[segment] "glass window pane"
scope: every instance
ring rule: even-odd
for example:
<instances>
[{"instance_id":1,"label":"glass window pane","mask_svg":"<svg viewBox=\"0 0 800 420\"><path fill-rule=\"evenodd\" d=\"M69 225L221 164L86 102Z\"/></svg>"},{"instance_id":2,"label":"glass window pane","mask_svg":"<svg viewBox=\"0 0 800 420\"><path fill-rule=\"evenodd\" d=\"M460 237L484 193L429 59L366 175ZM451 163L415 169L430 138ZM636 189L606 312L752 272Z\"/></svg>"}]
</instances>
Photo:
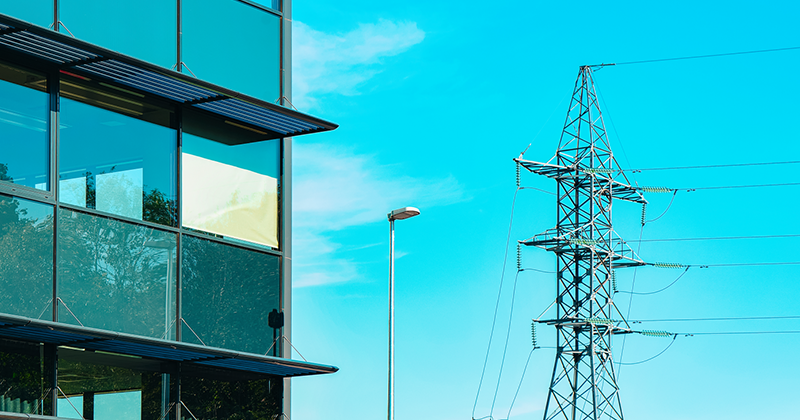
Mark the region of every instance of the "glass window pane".
<instances>
[{"instance_id":1,"label":"glass window pane","mask_svg":"<svg viewBox=\"0 0 800 420\"><path fill-rule=\"evenodd\" d=\"M137 357L93 352L61 347L58 350L58 383L65 396L60 394L57 406L59 418L84 418L98 420L133 420L161 418L161 406L169 407L169 397L161 392L169 388L169 377L161 374L162 363Z\"/></svg>"},{"instance_id":2,"label":"glass window pane","mask_svg":"<svg viewBox=\"0 0 800 420\"><path fill-rule=\"evenodd\" d=\"M267 101L273 102L280 98L280 17L268 12L235 0L183 0L182 19L183 31L182 44L183 60L191 71L199 78Z\"/></svg>"},{"instance_id":3,"label":"glass window pane","mask_svg":"<svg viewBox=\"0 0 800 420\"><path fill-rule=\"evenodd\" d=\"M31 343L2 339L0 343L0 393L0 411L4 412L51 415L51 403L47 390L52 387L51 375L46 373L45 366L51 366L53 361L45 360L42 344L36 343Z\"/></svg>"},{"instance_id":4,"label":"glass window pane","mask_svg":"<svg viewBox=\"0 0 800 420\"><path fill-rule=\"evenodd\" d=\"M189 342L230 349L263 354L271 347L274 332L268 325L268 313L274 309L280 310L280 257L256 252L184 235L182 245L183 264L182 299L182 316L190 328L182 325L182 340Z\"/></svg>"},{"instance_id":5,"label":"glass window pane","mask_svg":"<svg viewBox=\"0 0 800 420\"><path fill-rule=\"evenodd\" d=\"M272 419L278 417L282 411L281 406L282 393L283 387L281 378L250 375L239 372L234 373L213 369L201 368L197 366L185 366L181 380L181 400L198 419Z\"/></svg>"},{"instance_id":6,"label":"glass window pane","mask_svg":"<svg viewBox=\"0 0 800 420\"><path fill-rule=\"evenodd\" d=\"M53 241L53 206L43 204L27 200L0 195L0 257L0 307L4 313L52 321Z\"/></svg>"},{"instance_id":7,"label":"glass window pane","mask_svg":"<svg viewBox=\"0 0 800 420\"><path fill-rule=\"evenodd\" d=\"M245 2L249 1L253 3L268 7L276 11L280 12L281 10L281 1L279 0L239 0L241 1L245 1Z\"/></svg>"},{"instance_id":8,"label":"glass window pane","mask_svg":"<svg viewBox=\"0 0 800 420\"><path fill-rule=\"evenodd\" d=\"M120 1L98 0L59 0L60 19L68 30L77 38L168 68L172 67L176 64L177 52L177 7L175 1L154 0Z\"/></svg>"},{"instance_id":9,"label":"glass window pane","mask_svg":"<svg viewBox=\"0 0 800 420\"><path fill-rule=\"evenodd\" d=\"M123 92L95 89L69 79L62 81L62 91L60 125L60 149L59 200L65 203L95 209L120 216L172 226L177 226L176 168L177 132L171 128L173 112Z\"/></svg>"},{"instance_id":10,"label":"glass window pane","mask_svg":"<svg viewBox=\"0 0 800 420\"><path fill-rule=\"evenodd\" d=\"M278 189L279 141L269 141L232 145L185 133L183 134L182 179L183 226L226 237L278 248Z\"/></svg>"},{"instance_id":11,"label":"glass window pane","mask_svg":"<svg viewBox=\"0 0 800 420\"><path fill-rule=\"evenodd\" d=\"M49 190L49 132L48 128L49 110L49 97L47 93L47 83L45 75L0 63L0 134L0 180L42 190Z\"/></svg>"},{"instance_id":12,"label":"glass window pane","mask_svg":"<svg viewBox=\"0 0 800 420\"><path fill-rule=\"evenodd\" d=\"M59 321L77 325L78 321L85 326L158 338L173 339L175 327L176 234L69 210L61 209L59 213L59 232L58 293L63 302L59 302Z\"/></svg>"},{"instance_id":13,"label":"glass window pane","mask_svg":"<svg viewBox=\"0 0 800 420\"><path fill-rule=\"evenodd\" d=\"M27 0L23 1L7 1L3 2L0 12L18 19L22 20L46 27L50 27L53 22L53 0Z\"/></svg>"}]
</instances>

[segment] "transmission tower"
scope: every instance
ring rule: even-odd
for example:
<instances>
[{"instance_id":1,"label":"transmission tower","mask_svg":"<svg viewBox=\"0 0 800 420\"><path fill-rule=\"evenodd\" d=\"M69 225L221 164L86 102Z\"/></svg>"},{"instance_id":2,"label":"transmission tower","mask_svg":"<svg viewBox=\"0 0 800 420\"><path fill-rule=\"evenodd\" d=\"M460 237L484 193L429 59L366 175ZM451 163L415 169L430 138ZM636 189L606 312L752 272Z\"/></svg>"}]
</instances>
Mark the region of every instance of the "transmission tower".
<instances>
[{"instance_id":1,"label":"transmission tower","mask_svg":"<svg viewBox=\"0 0 800 420\"><path fill-rule=\"evenodd\" d=\"M612 284L615 269L645 264L612 229L611 211L614 198L643 204L647 202L619 170L610 148L592 77L592 66L582 66L579 72L556 155L546 163L524 160L521 156L514 161L529 171L555 179L557 183L557 226L520 243L554 252L557 257L557 277L556 318L539 322L555 326L557 333L555 362L544 415L545 420L559 419L574 420L623 419L622 410L611 351L611 336L632 332L614 302Z\"/></svg>"}]
</instances>

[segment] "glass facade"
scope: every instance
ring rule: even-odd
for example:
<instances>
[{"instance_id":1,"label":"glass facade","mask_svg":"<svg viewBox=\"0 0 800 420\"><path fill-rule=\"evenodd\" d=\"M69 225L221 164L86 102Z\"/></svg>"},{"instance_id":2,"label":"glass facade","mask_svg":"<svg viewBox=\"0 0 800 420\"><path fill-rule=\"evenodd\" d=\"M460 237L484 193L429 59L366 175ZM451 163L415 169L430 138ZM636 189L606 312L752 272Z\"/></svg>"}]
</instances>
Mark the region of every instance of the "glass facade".
<instances>
[{"instance_id":1,"label":"glass facade","mask_svg":"<svg viewBox=\"0 0 800 420\"><path fill-rule=\"evenodd\" d=\"M280 83L281 17L236 0L183 0L183 60L187 66L197 77L272 103L281 97ZM212 23L237 26L235 31L225 31L213 30ZM236 71L231 71L231 63L236 63Z\"/></svg>"},{"instance_id":2,"label":"glass facade","mask_svg":"<svg viewBox=\"0 0 800 420\"><path fill-rule=\"evenodd\" d=\"M58 272L59 321L67 323L164 339L174 339L176 288L176 234L157 230L153 228L90 215L62 208L59 213Z\"/></svg>"},{"instance_id":3,"label":"glass facade","mask_svg":"<svg viewBox=\"0 0 800 420\"><path fill-rule=\"evenodd\" d=\"M280 310L280 257L185 235L183 239L182 288L182 317L185 322L181 333L183 341L261 354L265 354L272 344L273 331L268 324L268 313L274 309Z\"/></svg>"},{"instance_id":4,"label":"glass facade","mask_svg":"<svg viewBox=\"0 0 800 420\"><path fill-rule=\"evenodd\" d=\"M184 372L182 379L182 400L188 409L199 419L272 419L280 415L281 411L282 380L275 378L265 378L261 376L239 374L235 375L215 369L193 367Z\"/></svg>"},{"instance_id":5,"label":"glass facade","mask_svg":"<svg viewBox=\"0 0 800 420\"><path fill-rule=\"evenodd\" d=\"M122 10L117 2L105 0L58 0L59 14L64 27L77 38L168 68L172 67L176 64L177 44L177 6L175 1L153 0L138 0Z\"/></svg>"},{"instance_id":6,"label":"glass facade","mask_svg":"<svg viewBox=\"0 0 800 420\"><path fill-rule=\"evenodd\" d=\"M57 412L59 417L78 419L109 420L124 420L157 419L162 417L162 403L168 408L170 383L169 375L162 374L160 363L139 358L60 347L58 351L58 385L60 389L57 401Z\"/></svg>"},{"instance_id":7,"label":"glass facade","mask_svg":"<svg viewBox=\"0 0 800 420\"><path fill-rule=\"evenodd\" d=\"M0 313L63 324L132 335L126 343L177 341L281 358L285 344L275 339L287 332L269 325L269 313L284 309L284 245L279 238L289 234L280 210L289 180L283 178L283 140L268 140L272 135L237 119L238 123L198 107L146 93L114 78L10 51L0 63L0 289ZM31 336L17 336L5 325L0 330L0 411L82 419L270 419L283 413L284 386L281 377L208 367L144 352L142 357L84 349L79 341L62 348ZM283 25L280 0L146 0L124 3L101 0L31 0L0 5L0 13L43 26L168 69L174 69L272 103L282 96ZM141 77L161 77L156 70ZM0 53L10 50L0 43Z\"/></svg>"},{"instance_id":8,"label":"glass facade","mask_svg":"<svg viewBox=\"0 0 800 420\"><path fill-rule=\"evenodd\" d=\"M246 241L279 249L278 204L280 169L280 145L278 141L266 141L238 144L231 142L230 136L212 136L209 130L195 131L187 123L183 136L182 163L183 171L182 194L184 227L199 230L223 237ZM202 132L206 137L189 134L193 132Z\"/></svg>"},{"instance_id":9,"label":"glass facade","mask_svg":"<svg viewBox=\"0 0 800 420\"><path fill-rule=\"evenodd\" d=\"M49 190L49 165L50 151L49 128L49 96L47 92L47 77L43 74L0 62L0 134L0 181L42 190Z\"/></svg>"},{"instance_id":10,"label":"glass facade","mask_svg":"<svg viewBox=\"0 0 800 420\"><path fill-rule=\"evenodd\" d=\"M61 80L59 172L59 200L65 203L97 210L129 218L173 226L177 225L176 174L177 132L171 126L174 122L173 112L150 104L141 97L109 89L94 89L80 84L71 79Z\"/></svg>"},{"instance_id":11,"label":"glass facade","mask_svg":"<svg viewBox=\"0 0 800 420\"><path fill-rule=\"evenodd\" d=\"M53 0L26 0L24 1L11 1L3 2L0 12L7 15L45 27L49 27L53 21Z\"/></svg>"},{"instance_id":12,"label":"glass facade","mask_svg":"<svg viewBox=\"0 0 800 420\"><path fill-rule=\"evenodd\" d=\"M52 380L46 367L52 365L52 358L46 356L44 345L37 343L31 343L12 340L0 339L0 393L0 411L28 414L52 415L52 401L48 392L52 387Z\"/></svg>"},{"instance_id":13,"label":"glass facade","mask_svg":"<svg viewBox=\"0 0 800 420\"><path fill-rule=\"evenodd\" d=\"M52 319L53 249L53 206L23 199L0 195L0 270L0 308L5 313L39 319Z\"/></svg>"}]
</instances>

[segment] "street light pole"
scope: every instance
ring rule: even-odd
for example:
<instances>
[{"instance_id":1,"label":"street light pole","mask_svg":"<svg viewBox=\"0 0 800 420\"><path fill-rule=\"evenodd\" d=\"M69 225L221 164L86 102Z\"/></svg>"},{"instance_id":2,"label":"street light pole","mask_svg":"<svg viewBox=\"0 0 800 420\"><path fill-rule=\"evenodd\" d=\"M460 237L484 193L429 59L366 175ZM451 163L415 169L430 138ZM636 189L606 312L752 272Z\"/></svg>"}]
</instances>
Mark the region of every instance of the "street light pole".
<instances>
[{"instance_id":1,"label":"street light pole","mask_svg":"<svg viewBox=\"0 0 800 420\"><path fill-rule=\"evenodd\" d=\"M395 380L394 373L394 278L394 221L406 219L420 214L419 209L412 207L406 207L394 210L388 214L388 218L390 225L390 265L389 288L389 351L388 374L388 407L387 420L394 420L394 384Z\"/></svg>"}]
</instances>

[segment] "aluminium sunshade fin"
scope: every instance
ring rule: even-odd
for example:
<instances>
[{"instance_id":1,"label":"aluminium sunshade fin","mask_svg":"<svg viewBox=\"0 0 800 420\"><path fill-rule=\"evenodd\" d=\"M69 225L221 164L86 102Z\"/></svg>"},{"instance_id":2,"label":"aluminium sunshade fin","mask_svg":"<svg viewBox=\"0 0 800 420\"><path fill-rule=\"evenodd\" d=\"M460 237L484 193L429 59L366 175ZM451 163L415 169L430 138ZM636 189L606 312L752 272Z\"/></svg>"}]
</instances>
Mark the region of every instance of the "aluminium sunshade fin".
<instances>
[{"instance_id":1,"label":"aluminium sunshade fin","mask_svg":"<svg viewBox=\"0 0 800 420\"><path fill-rule=\"evenodd\" d=\"M116 86L136 89L181 104L217 114L225 118L263 129L269 134L264 140L314 133L336 129L338 125L285 107L258 99L149 63L95 45L0 13L0 57L8 58L9 54L2 54L3 50L22 55L41 64L42 69L55 67L62 71L94 77Z\"/></svg>"},{"instance_id":2,"label":"aluminium sunshade fin","mask_svg":"<svg viewBox=\"0 0 800 420\"><path fill-rule=\"evenodd\" d=\"M226 369L273 375L284 377L292 377L332 373L338 371L337 367L217 348L209 347L188 343L163 340L59 323L3 314L0 318L0 338L5 338L21 340L135 356L159 360L197 364Z\"/></svg>"}]
</instances>

